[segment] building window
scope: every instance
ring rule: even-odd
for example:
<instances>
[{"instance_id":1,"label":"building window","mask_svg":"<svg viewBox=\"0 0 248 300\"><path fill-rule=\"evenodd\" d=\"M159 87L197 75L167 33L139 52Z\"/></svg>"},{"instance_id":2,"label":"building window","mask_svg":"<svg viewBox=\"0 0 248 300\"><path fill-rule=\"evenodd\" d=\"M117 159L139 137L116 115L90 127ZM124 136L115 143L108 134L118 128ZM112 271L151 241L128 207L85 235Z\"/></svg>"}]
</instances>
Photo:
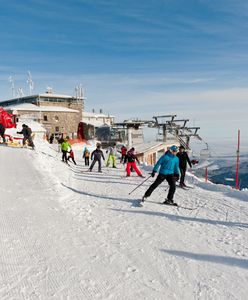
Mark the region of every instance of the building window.
<instances>
[{"instance_id":1,"label":"building window","mask_svg":"<svg viewBox=\"0 0 248 300\"><path fill-rule=\"evenodd\" d=\"M45 120L43 121L48 121L48 119L47 115L44 115L43 119Z\"/></svg>"},{"instance_id":2,"label":"building window","mask_svg":"<svg viewBox=\"0 0 248 300\"><path fill-rule=\"evenodd\" d=\"M55 131L58 132L59 132L59 127L55 127Z\"/></svg>"},{"instance_id":3,"label":"building window","mask_svg":"<svg viewBox=\"0 0 248 300\"><path fill-rule=\"evenodd\" d=\"M55 121L59 121L59 117L57 116L55 116Z\"/></svg>"}]
</instances>

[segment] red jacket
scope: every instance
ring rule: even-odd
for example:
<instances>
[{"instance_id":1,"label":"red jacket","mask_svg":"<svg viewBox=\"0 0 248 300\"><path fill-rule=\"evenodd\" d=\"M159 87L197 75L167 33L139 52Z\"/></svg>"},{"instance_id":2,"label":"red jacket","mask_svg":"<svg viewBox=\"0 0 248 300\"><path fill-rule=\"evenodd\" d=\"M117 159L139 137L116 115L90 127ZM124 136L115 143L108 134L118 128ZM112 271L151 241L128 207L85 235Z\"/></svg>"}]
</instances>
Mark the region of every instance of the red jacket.
<instances>
[{"instance_id":1,"label":"red jacket","mask_svg":"<svg viewBox=\"0 0 248 300\"><path fill-rule=\"evenodd\" d=\"M125 156L127 152L127 148L124 146L121 147L121 152L122 156Z\"/></svg>"}]
</instances>

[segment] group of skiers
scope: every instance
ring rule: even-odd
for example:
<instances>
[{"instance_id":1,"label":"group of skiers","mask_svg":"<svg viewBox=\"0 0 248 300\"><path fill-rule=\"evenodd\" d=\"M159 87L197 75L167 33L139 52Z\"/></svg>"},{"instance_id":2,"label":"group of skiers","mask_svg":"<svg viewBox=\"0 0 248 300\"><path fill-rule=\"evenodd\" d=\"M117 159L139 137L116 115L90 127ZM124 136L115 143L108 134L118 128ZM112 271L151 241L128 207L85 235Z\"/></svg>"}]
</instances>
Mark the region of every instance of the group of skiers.
<instances>
[{"instance_id":1,"label":"group of skiers","mask_svg":"<svg viewBox=\"0 0 248 300\"><path fill-rule=\"evenodd\" d=\"M136 164L136 160L139 164L140 163L135 153L135 149L132 147L128 152L126 147L122 145L121 152L121 163L126 164L126 176L129 177L130 175L131 170L136 172L140 177L144 177L141 172L138 168ZM105 158L100 144L98 144L95 150L92 152L91 157L92 162L89 168L90 173L91 172L96 162L98 162L98 172L102 172L101 167L102 167L101 160L102 158L105 162ZM114 145L109 147L106 151L107 154L108 152L108 158L106 163L106 167L108 167L112 164L112 168L117 168L116 164L117 160L117 153L119 152L117 148L115 143ZM83 157L85 157L85 152L88 151L87 148L84 150L84 154ZM87 165L86 163L85 161L85 165ZM89 153L88 156L89 158Z\"/></svg>"},{"instance_id":2,"label":"group of skiers","mask_svg":"<svg viewBox=\"0 0 248 300\"><path fill-rule=\"evenodd\" d=\"M61 146L62 157L62 161L68 164L68 161L72 160L75 165L76 165L76 162L74 156L74 152L70 143L69 142L69 136L66 136L66 138L61 138L59 141L60 145L61 144L60 148ZM69 157L68 155L69 152Z\"/></svg>"},{"instance_id":3,"label":"group of skiers","mask_svg":"<svg viewBox=\"0 0 248 300\"><path fill-rule=\"evenodd\" d=\"M169 188L167 197L163 203L163 204L176 205L173 200L176 189L176 181L180 180L179 185L181 188L185 188L185 175L188 163L191 169L192 165L184 146L176 147L178 146L173 145L162 155L153 168L151 175L151 177L155 177L156 172L158 174L155 180L147 190L142 198L143 203L161 183L165 180L168 182ZM117 158L117 154L119 151L121 155L120 163L126 164L125 171L128 178L133 170L136 172L138 176L145 177L137 166L136 163L140 164L137 156L134 147L129 150L123 145L120 151L117 150L116 144L107 148L108 157L106 163L106 167L112 166L112 168L117 168L116 164ZM87 147L84 148L83 155L85 162L85 166L89 166L88 171L92 171L96 163L98 163L98 172L102 173L102 158L105 162L105 158L100 144L97 144L96 148L91 154ZM72 148L69 142L69 137L66 137L61 144L62 156L62 161L67 163L71 158L75 165L74 154ZM89 160L91 157L92 163L89 165ZM70 153L69 157L67 157L67 153Z\"/></svg>"}]
</instances>

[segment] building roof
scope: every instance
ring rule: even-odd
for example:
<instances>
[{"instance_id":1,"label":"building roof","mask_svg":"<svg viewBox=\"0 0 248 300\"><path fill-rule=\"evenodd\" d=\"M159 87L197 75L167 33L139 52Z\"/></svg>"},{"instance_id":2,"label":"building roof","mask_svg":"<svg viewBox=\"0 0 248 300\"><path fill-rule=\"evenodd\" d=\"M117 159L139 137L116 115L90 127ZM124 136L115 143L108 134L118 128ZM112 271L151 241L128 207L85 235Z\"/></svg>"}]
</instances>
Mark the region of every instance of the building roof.
<instances>
[{"instance_id":1,"label":"building roof","mask_svg":"<svg viewBox=\"0 0 248 300\"><path fill-rule=\"evenodd\" d=\"M61 106L39 106L29 103L21 103L23 104L10 105L6 107L5 108L5 109L15 111L27 111L44 112L65 112L78 113L78 110L76 110Z\"/></svg>"},{"instance_id":2,"label":"building roof","mask_svg":"<svg viewBox=\"0 0 248 300\"><path fill-rule=\"evenodd\" d=\"M12 103L23 103L36 99L41 98L42 101L42 98L66 99L72 101L81 101L85 100L83 98L77 99L77 98L73 96L57 94L49 93L40 93L42 94L37 94L20 97L4 100L0 100L0 105L7 106Z\"/></svg>"},{"instance_id":3,"label":"building roof","mask_svg":"<svg viewBox=\"0 0 248 300\"><path fill-rule=\"evenodd\" d=\"M140 144L134 145L134 147L137 153L144 153L153 150L157 150L159 148L163 149L164 148L170 147L173 144L179 145L180 144L173 142L175 143L162 142L154 141L150 141L152 142L148 142Z\"/></svg>"},{"instance_id":4,"label":"building roof","mask_svg":"<svg viewBox=\"0 0 248 300\"><path fill-rule=\"evenodd\" d=\"M166 147L166 144L162 142L150 141L152 142L148 142L140 144L134 145L134 147L137 153L144 153L148 151L152 151L150 150L155 149L162 147L160 148Z\"/></svg>"},{"instance_id":5,"label":"building roof","mask_svg":"<svg viewBox=\"0 0 248 300\"><path fill-rule=\"evenodd\" d=\"M99 114L91 112L86 112L84 111L82 115L83 117L84 119L84 117L89 118L87 117L98 118L114 118L114 116L112 115L108 115L100 113Z\"/></svg>"},{"instance_id":6,"label":"building roof","mask_svg":"<svg viewBox=\"0 0 248 300\"><path fill-rule=\"evenodd\" d=\"M42 97L57 98L75 98L75 97L67 95L56 94L50 93L41 93L43 94L38 94L37 97Z\"/></svg>"}]
</instances>

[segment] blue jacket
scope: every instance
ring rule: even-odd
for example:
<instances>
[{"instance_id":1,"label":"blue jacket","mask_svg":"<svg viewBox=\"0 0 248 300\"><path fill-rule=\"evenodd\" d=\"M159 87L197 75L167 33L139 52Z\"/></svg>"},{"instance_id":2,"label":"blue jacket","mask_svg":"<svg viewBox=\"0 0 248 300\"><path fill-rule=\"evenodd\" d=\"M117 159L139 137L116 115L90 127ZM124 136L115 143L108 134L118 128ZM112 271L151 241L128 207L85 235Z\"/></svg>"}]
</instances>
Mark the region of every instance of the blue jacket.
<instances>
[{"instance_id":1,"label":"blue jacket","mask_svg":"<svg viewBox=\"0 0 248 300\"><path fill-rule=\"evenodd\" d=\"M157 172L160 167L159 174L167 175L172 174L179 174L180 176L179 161L178 157L174 155L170 152L167 152L158 160L153 169L154 172Z\"/></svg>"}]
</instances>

